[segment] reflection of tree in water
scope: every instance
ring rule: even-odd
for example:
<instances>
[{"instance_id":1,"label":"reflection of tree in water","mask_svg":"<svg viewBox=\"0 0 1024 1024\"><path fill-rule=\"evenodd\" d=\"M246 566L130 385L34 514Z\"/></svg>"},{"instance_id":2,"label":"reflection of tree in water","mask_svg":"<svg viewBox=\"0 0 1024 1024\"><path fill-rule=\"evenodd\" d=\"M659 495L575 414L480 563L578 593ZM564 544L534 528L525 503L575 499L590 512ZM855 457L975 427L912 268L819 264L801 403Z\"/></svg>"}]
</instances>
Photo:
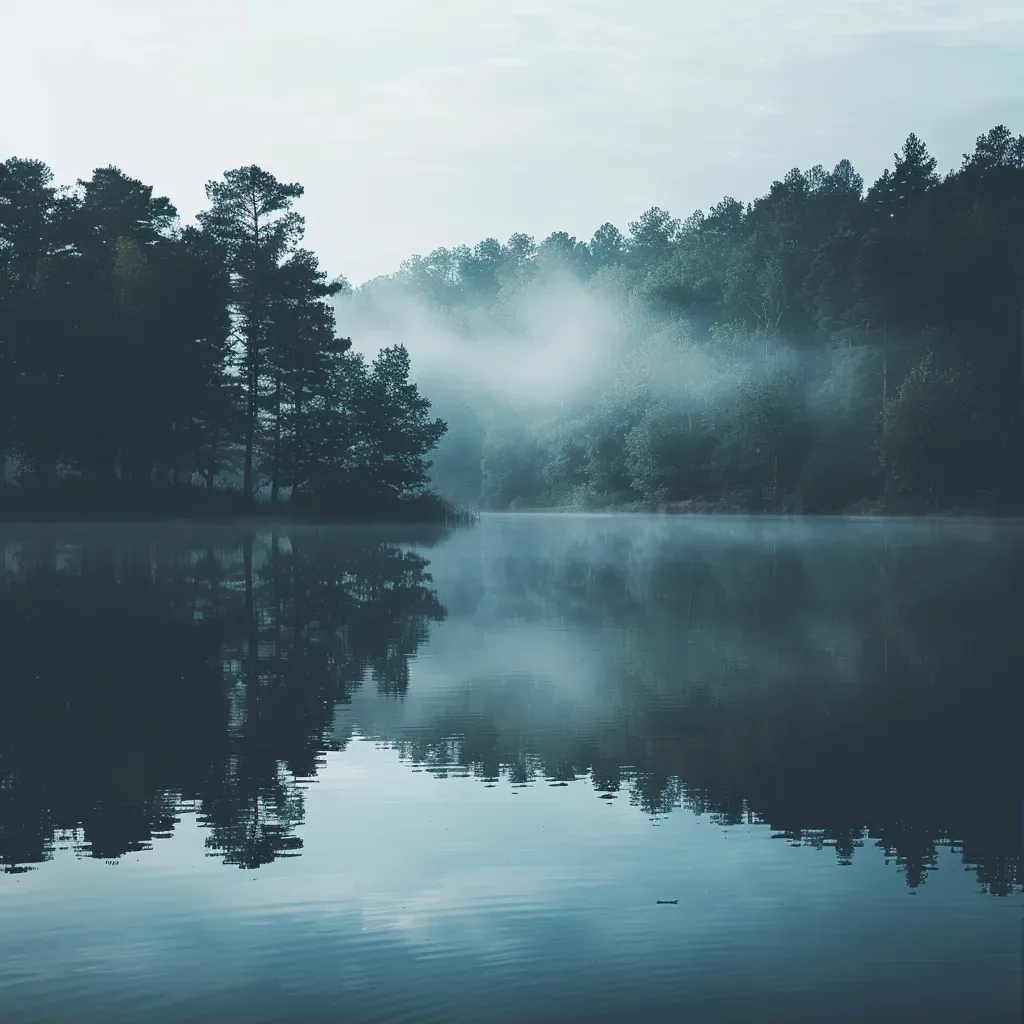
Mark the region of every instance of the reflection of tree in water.
<instances>
[{"instance_id":1,"label":"reflection of tree in water","mask_svg":"<svg viewBox=\"0 0 1024 1024\"><path fill-rule=\"evenodd\" d=\"M383 692L401 695L408 683L407 659L427 636L428 623L444 617L422 558L374 535L310 530L289 531L288 537L217 534L217 547L162 533L127 541L94 535L60 546L51 532L40 530L5 546L0 614L0 860L9 871L49 858L57 837L68 835L84 853L110 860L171 832L183 807L194 807L210 830L206 845L228 863L252 868L302 848L295 831L304 816L300 780L316 774L336 702L345 700L369 675Z\"/></svg>"},{"instance_id":2,"label":"reflection of tree in water","mask_svg":"<svg viewBox=\"0 0 1024 1024\"><path fill-rule=\"evenodd\" d=\"M411 759L431 758L440 736L446 739L449 761L492 779L504 769L513 780L589 778L606 798L628 789L629 799L653 816L682 805L727 824L761 820L794 845L831 846L844 864L866 843L877 844L917 887L935 865L938 844L952 846L990 892L1006 894L1022 882L1019 863L1021 784L1024 774L1024 689L1019 684L1024 581L1024 549L1020 534L1008 531L1000 544L977 543L957 534L929 539L896 529L891 538L847 543L801 538L694 543L688 551L675 544L624 547L622 537L593 538L560 557L499 559L491 587L501 615L539 623L557 616L607 653L607 678L594 680L595 691L613 694L598 714L558 730L534 725L543 720L569 722L570 714L531 690L527 725L508 728L510 696L525 680L490 681L454 696L444 718L396 741Z\"/></svg>"},{"instance_id":3,"label":"reflection of tree in water","mask_svg":"<svg viewBox=\"0 0 1024 1024\"><path fill-rule=\"evenodd\" d=\"M830 847L847 863L863 845L877 844L916 887L936 863L937 845L950 844L990 891L1004 894L1020 884L1019 821L1024 692L1019 684L1024 568L1019 534L992 546L898 531L844 544L839 533L772 541L752 535L682 544L597 535L547 551L512 542L508 558L487 556L474 587L495 621L546 626L560 620L596 658L586 713L579 716L553 685L523 672L467 682L438 704L444 712L410 732L365 728L441 775L470 772L519 784L587 778L603 798L626 798L652 816L684 806L724 824L759 821L793 844ZM45 859L58 841L109 860L171 832L184 808L194 808L207 829L207 846L229 863L250 868L299 851L303 780L315 775L329 740L335 707L370 680L384 709L408 687L408 662L444 611L431 588L425 560L384 540L327 530L289 530L287 535L176 537L163 533L116 541L95 535L61 547L42 529L6 547L0 619L0 859L9 871Z\"/></svg>"}]
</instances>

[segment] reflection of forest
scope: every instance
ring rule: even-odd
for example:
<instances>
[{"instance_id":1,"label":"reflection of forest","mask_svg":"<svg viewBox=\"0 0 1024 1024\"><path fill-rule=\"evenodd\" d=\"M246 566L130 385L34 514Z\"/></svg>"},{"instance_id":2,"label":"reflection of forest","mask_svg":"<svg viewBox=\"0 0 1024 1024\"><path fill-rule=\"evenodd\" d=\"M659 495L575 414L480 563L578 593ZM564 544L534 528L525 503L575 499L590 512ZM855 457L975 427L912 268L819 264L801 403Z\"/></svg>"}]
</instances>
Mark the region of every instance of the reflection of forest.
<instances>
[{"instance_id":1,"label":"reflection of forest","mask_svg":"<svg viewBox=\"0 0 1024 1024\"><path fill-rule=\"evenodd\" d=\"M523 624L559 622L602 650L606 677L594 680L593 713L576 718L559 706L556 683L546 692L529 680L508 678L467 685L446 703L446 718L393 737L406 755L442 768L459 763L486 777L571 779L586 775L605 796L626 790L631 801L654 815L682 805L726 823L760 820L794 843L831 846L845 863L865 841L879 845L917 886L935 861L937 844L952 844L990 892L1006 894L1020 883L1020 813L1024 772L1024 696L1020 666L1024 604L1024 537L1011 526L993 533L905 524L882 528L833 523L809 531L802 526L737 535L724 528L681 544L678 533L595 531L529 559L521 552L538 549L509 524L497 547L509 553L488 559L482 592L495 596L487 615Z\"/></svg>"},{"instance_id":2,"label":"reflection of forest","mask_svg":"<svg viewBox=\"0 0 1024 1024\"><path fill-rule=\"evenodd\" d=\"M558 526L526 520L489 525L437 558L458 571L456 627L477 636L493 625L512 645L529 646L544 632L592 654L588 676L570 704L558 666L544 680L490 653L479 673L462 649L420 715L402 718L420 694L418 681L409 691L409 660L444 613L423 558L373 534L291 529L281 535L146 533L57 544L45 529L5 545L0 627L0 859L9 871L40 861L65 839L93 857L112 858L171 831L181 810L193 807L208 830L207 846L228 863L252 867L299 850L303 779L316 774L319 756L354 728L443 773L457 767L487 778L569 780L584 777L607 799L622 794L651 815L682 805L726 823L761 820L790 842L833 847L844 862L866 843L878 844L916 886L927 876L939 844L952 844L990 892L1008 893L1023 880L1019 861L1024 705L1019 669L1024 605L1024 535L1010 526L986 532L912 525L670 530Z\"/></svg>"},{"instance_id":3,"label":"reflection of forest","mask_svg":"<svg viewBox=\"0 0 1024 1024\"><path fill-rule=\"evenodd\" d=\"M289 530L287 536L208 532L202 536L86 534L76 543L62 543L52 531L39 530L4 545L3 586L0 601L0 861L11 871L49 858L55 842L67 840L94 857L114 858L172 830L178 811L191 806L209 830L207 846L226 862L252 868L301 848L295 829L304 815L300 780L316 773L336 704L369 677L387 693L403 693L408 681L408 658L426 637L428 624L444 617L422 558L370 534Z\"/></svg>"}]
</instances>

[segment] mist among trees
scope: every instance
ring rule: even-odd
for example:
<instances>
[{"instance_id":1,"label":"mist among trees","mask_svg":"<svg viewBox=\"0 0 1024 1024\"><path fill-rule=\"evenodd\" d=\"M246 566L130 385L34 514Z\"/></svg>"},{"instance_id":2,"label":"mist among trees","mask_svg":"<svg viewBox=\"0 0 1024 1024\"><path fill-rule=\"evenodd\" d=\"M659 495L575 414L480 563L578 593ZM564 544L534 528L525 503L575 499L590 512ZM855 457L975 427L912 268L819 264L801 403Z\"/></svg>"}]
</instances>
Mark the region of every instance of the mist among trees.
<instances>
[{"instance_id":1,"label":"mist among trees","mask_svg":"<svg viewBox=\"0 0 1024 1024\"><path fill-rule=\"evenodd\" d=\"M451 426L436 455L432 479L447 496L493 508L651 508L805 511L1019 507L1024 491L1021 265L1024 218L1024 138L999 125L980 137L959 168L941 177L923 141L910 134L888 169L868 187L849 161L790 172L749 205L730 198L682 220L655 206L628 225L628 234L606 223L586 242L556 231L539 243L523 233L413 257L394 275L373 281L339 300L361 333L383 341L409 330L415 370Z\"/></svg>"},{"instance_id":2,"label":"mist among trees","mask_svg":"<svg viewBox=\"0 0 1024 1024\"><path fill-rule=\"evenodd\" d=\"M999 125L980 137L959 168L942 177L922 140L911 134L888 169L869 188L849 161L790 172L749 205L731 198L681 220L654 206L621 231L608 222L586 242L556 231L539 243L522 233L410 258L393 274L356 289L328 276L302 242L304 221L292 207L304 190L254 166L238 168L207 184L208 208L183 228L171 201L112 166L63 189L40 161L12 158L0 165L0 450L5 514L180 512L278 507L336 518L430 518L445 512L430 484L452 501L492 508L605 508L830 512L856 509L1017 508L1024 497L1024 352L1021 336L1024 138ZM338 333L338 310L357 342Z\"/></svg>"}]
</instances>

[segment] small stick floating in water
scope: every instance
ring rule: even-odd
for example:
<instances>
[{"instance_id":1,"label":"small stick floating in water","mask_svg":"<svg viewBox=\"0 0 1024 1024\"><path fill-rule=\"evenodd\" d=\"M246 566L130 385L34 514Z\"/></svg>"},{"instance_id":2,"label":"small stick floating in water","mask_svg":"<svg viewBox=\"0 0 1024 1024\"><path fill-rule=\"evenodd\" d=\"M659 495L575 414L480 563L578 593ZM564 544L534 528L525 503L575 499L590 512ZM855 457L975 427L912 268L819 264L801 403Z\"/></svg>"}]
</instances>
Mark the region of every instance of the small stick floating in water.
<instances>
[{"instance_id":1,"label":"small stick floating in water","mask_svg":"<svg viewBox=\"0 0 1024 1024\"><path fill-rule=\"evenodd\" d=\"M660 905L674 905L678 904L678 898L673 900L657 900L656 903Z\"/></svg>"}]
</instances>

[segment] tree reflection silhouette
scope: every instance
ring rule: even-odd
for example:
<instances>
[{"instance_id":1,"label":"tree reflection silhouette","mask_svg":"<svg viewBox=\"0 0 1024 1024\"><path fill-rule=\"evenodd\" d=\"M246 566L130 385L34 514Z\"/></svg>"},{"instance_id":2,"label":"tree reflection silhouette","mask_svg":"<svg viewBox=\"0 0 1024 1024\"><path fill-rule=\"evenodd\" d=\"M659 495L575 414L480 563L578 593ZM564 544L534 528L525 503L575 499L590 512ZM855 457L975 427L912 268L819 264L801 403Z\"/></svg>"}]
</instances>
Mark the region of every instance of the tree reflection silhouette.
<instances>
[{"instance_id":1,"label":"tree reflection silhouette","mask_svg":"<svg viewBox=\"0 0 1024 1024\"><path fill-rule=\"evenodd\" d=\"M316 774L336 707L369 675L390 692L401 693L409 678L403 663L426 637L429 622L445 617L420 556L379 538L310 530L287 537L219 534L217 547L159 534L121 541L106 533L58 545L55 532L41 531L5 548L0 617L0 860L9 872L50 858L57 833L72 833L80 853L107 860L146 847L155 836L171 832L183 802L195 807L209 831L206 846L227 863L250 869L301 850L302 795L297 780Z\"/></svg>"},{"instance_id":2,"label":"tree reflection silhouette","mask_svg":"<svg viewBox=\"0 0 1024 1024\"><path fill-rule=\"evenodd\" d=\"M653 542L639 529L632 544L611 527L561 551L552 543L541 557L526 541L491 553L493 614L503 621L564 624L607 655L593 690L613 694L606 711L560 731L511 729L507 723L514 680L466 680L431 726L418 725L415 735L389 737L410 760L447 760L493 780L498 765L515 782L588 776L606 799L627 788L631 802L653 817L682 806L727 825L759 820L792 844L833 848L840 864L848 864L864 844L874 844L898 866L913 889L935 868L938 845L952 845L988 891L1005 895L1021 884L1019 813L1024 765L1024 687L1020 687L1021 615L1024 610L1024 545L1020 531L1006 530L997 544L954 533L936 538L910 523L870 543L841 544L839 531L810 537L798 527L781 540L739 535L685 545ZM537 710L541 697L530 689L528 721L566 718L554 705Z\"/></svg>"},{"instance_id":3,"label":"tree reflection silhouette","mask_svg":"<svg viewBox=\"0 0 1024 1024\"><path fill-rule=\"evenodd\" d=\"M725 825L758 822L792 845L832 848L841 865L872 844L916 887L935 869L939 845L951 845L990 893L1006 894L1022 884L1019 856L1024 688L1020 686L1021 614L1024 609L1024 541L1009 531L996 544L899 528L848 544L838 523L834 532L720 533L690 544L612 527L560 545L527 543L510 527L508 542L481 559L465 621L512 623L519 629L560 627L596 656L587 712L577 717L559 695L559 668L548 681L496 664L499 675L457 677L408 729L387 709L410 693L409 661L445 614L422 556L375 533L307 529L257 533L90 535L58 545L59 532L39 530L5 545L0 619L0 860L10 872L48 858L58 838L70 833L81 853L110 860L172 831L183 806L197 809L210 853L248 869L300 852L304 780L314 777L332 745L336 708L367 683L374 699L360 702L351 725L440 777L470 772L488 781L567 783L584 778L603 799L625 799L653 818L683 807Z\"/></svg>"}]
</instances>

